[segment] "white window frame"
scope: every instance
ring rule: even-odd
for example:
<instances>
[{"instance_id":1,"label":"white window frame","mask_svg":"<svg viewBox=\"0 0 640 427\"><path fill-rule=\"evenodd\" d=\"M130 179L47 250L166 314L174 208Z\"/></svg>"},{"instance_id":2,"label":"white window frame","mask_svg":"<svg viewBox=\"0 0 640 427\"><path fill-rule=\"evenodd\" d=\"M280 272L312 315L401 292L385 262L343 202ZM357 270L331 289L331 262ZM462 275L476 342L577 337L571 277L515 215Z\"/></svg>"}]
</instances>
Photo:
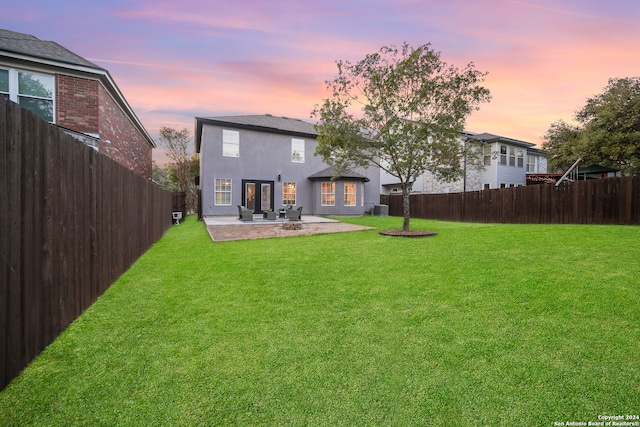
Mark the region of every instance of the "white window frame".
<instances>
[{"instance_id":1,"label":"white window frame","mask_svg":"<svg viewBox=\"0 0 640 427\"><path fill-rule=\"evenodd\" d=\"M291 138L291 162L296 163L305 163L305 140L303 139Z\"/></svg>"},{"instance_id":2,"label":"white window frame","mask_svg":"<svg viewBox=\"0 0 640 427\"><path fill-rule=\"evenodd\" d=\"M335 206L335 182L321 182L321 206Z\"/></svg>"},{"instance_id":3,"label":"white window frame","mask_svg":"<svg viewBox=\"0 0 640 427\"><path fill-rule=\"evenodd\" d=\"M297 200L297 186L296 182L288 181L283 182L282 204L286 206L290 205L295 207ZM291 199L291 194L293 196ZM289 196L289 198L286 197ZM293 201L293 203L290 202Z\"/></svg>"},{"instance_id":4,"label":"white window frame","mask_svg":"<svg viewBox=\"0 0 640 427\"><path fill-rule=\"evenodd\" d=\"M232 178L215 178L214 183L214 205L219 206L232 206ZM226 196L224 198L225 200L222 200L222 196ZM228 196L228 204L226 201ZM221 201L219 204L219 200Z\"/></svg>"},{"instance_id":5,"label":"white window frame","mask_svg":"<svg viewBox=\"0 0 640 427\"><path fill-rule=\"evenodd\" d=\"M509 159L509 166L511 167L515 167L516 165L516 151L515 147L510 146L508 147Z\"/></svg>"},{"instance_id":6,"label":"white window frame","mask_svg":"<svg viewBox=\"0 0 640 427\"><path fill-rule=\"evenodd\" d=\"M517 167L519 168L523 168L524 166L524 150L520 148L518 149L517 150Z\"/></svg>"},{"instance_id":7,"label":"white window frame","mask_svg":"<svg viewBox=\"0 0 640 427\"><path fill-rule=\"evenodd\" d=\"M483 162L484 166L491 166L492 158L492 154L491 149L492 151L492 146L490 145L484 145L483 148Z\"/></svg>"},{"instance_id":8,"label":"white window frame","mask_svg":"<svg viewBox=\"0 0 640 427\"><path fill-rule=\"evenodd\" d=\"M345 207L353 207L357 206L357 182L344 182L343 187L343 202ZM347 204L347 197L350 195L353 203L351 204ZM348 186L352 188L353 192L347 192L347 188Z\"/></svg>"},{"instance_id":9,"label":"white window frame","mask_svg":"<svg viewBox=\"0 0 640 427\"><path fill-rule=\"evenodd\" d=\"M5 95L12 101L21 105L20 99L28 99L43 100L51 103L51 120L41 116L35 111L23 106L51 123L56 123L56 103L55 98L56 86L55 75L50 74L5 67L0 67L0 70L7 71L8 81L8 92L2 91L0 94ZM51 97L46 97L20 93L19 82L20 73L28 74L49 79L51 84Z\"/></svg>"},{"instance_id":10,"label":"white window frame","mask_svg":"<svg viewBox=\"0 0 640 427\"><path fill-rule=\"evenodd\" d=\"M526 172L529 173L536 173L536 156L531 155L527 155L527 165Z\"/></svg>"},{"instance_id":11,"label":"white window frame","mask_svg":"<svg viewBox=\"0 0 640 427\"><path fill-rule=\"evenodd\" d=\"M507 146L503 144L501 144L500 147L500 165L502 165L506 166L507 164L507 152L508 154Z\"/></svg>"},{"instance_id":12,"label":"white window frame","mask_svg":"<svg viewBox=\"0 0 640 427\"><path fill-rule=\"evenodd\" d=\"M222 154L225 157L239 157L239 147L240 143L239 138L239 131L229 130L223 129Z\"/></svg>"}]
</instances>

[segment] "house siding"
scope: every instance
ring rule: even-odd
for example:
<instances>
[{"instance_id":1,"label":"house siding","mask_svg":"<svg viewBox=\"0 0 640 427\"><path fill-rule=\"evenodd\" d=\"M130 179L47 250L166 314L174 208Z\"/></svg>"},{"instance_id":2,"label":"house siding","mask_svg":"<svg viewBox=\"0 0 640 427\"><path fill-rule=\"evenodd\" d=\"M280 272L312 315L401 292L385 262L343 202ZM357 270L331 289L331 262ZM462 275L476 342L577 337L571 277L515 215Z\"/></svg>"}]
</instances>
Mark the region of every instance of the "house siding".
<instances>
[{"instance_id":1,"label":"house siding","mask_svg":"<svg viewBox=\"0 0 640 427\"><path fill-rule=\"evenodd\" d=\"M283 206L283 182L296 182L296 207L303 206L303 214L330 215L360 215L366 210L370 210L374 204L379 204L380 173L377 168L362 172L371 180L364 187L365 194L363 195L362 180L358 181L352 179L336 180L336 207L321 206L320 200L322 180L310 180L309 176L328 167L320 157L313 155L318 144L314 138L248 129L236 129L231 123L229 126L205 124L202 128L200 147L200 178L202 209L203 215L237 215L237 205L246 205L242 197L242 180L252 180L273 182L274 201L272 208L277 210ZM225 178L232 180L231 206L215 206L215 179ZM239 157L222 157L222 140L223 130L239 131ZM291 162L291 142L292 138L305 140L305 163ZM343 206L344 181L349 182L357 182L356 206ZM364 197L365 203L361 203Z\"/></svg>"},{"instance_id":2,"label":"house siding","mask_svg":"<svg viewBox=\"0 0 640 427\"><path fill-rule=\"evenodd\" d=\"M512 186L526 185L526 167L528 155L535 155L538 159L537 167L541 173L546 173L546 158L542 155L528 153L525 147L533 144L505 139L496 143L490 142L492 156L490 165L484 165L484 160L482 156L476 160L477 164L470 161L465 168L466 179L461 179L451 182L440 181L432 174L428 172L419 177L414 184L412 193L444 193L483 190L486 183L491 188L499 188L502 183L507 187ZM516 165L512 166L500 164L500 145L506 145L523 151L523 167L518 167L516 157ZM397 179L384 172L381 181L385 185L382 194L398 193L400 186Z\"/></svg>"}]
</instances>

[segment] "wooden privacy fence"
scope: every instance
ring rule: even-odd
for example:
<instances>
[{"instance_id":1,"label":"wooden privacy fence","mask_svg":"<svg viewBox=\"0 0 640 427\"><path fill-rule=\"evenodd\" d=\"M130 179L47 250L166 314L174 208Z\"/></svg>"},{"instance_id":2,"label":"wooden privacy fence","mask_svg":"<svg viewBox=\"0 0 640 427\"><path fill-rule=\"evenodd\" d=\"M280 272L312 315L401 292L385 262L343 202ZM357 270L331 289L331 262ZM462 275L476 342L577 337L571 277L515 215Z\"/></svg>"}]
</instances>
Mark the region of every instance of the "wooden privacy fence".
<instances>
[{"instance_id":1,"label":"wooden privacy fence","mask_svg":"<svg viewBox=\"0 0 640 427\"><path fill-rule=\"evenodd\" d=\"M418 218L472 222L505 223L547 223L580 224L640 224L640 176L581 181L556 186L547 184L459 193L437 194L419 194L411 196L411 217ZM381 196L381 203L389 205L389 214L395 216L403 216L402 195Z\"/></svg>"},{"instance_id":2,"label":"wooden privacy fence","mask_svg":"<svg viewBox=\"0 0 640 427\"><path fill-rule=\"evenodd\" d=\"M172 194L90 148L16 104L0 99L0 390L6 386L15 376L89 306L142 254L171 226Z\"/></svg>"}]
</instances>

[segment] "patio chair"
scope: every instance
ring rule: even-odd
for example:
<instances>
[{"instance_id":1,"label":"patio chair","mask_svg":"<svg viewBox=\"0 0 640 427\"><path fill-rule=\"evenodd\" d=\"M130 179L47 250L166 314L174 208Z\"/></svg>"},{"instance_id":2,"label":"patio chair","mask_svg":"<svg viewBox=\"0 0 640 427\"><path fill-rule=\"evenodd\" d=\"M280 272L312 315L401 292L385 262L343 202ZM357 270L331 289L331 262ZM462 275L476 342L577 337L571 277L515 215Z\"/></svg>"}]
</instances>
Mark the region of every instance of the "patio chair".
<instances>
[{"instance_id":1,"label":"patio chair","mask_svg":"<svg viewBox=\"0 0 640 427\"><path fill-rule=\"evenodd\" d=\"M302 207L298 207L297 209L293 209L287 210L286 217L291 221L297 221L302 219L301 217L302 211Z\"/></svg>"},{"instance_id":2,"label":"patio chair","mask_svg":"<svg viewBox=\"0 0 640 427\"><path fill-rule=\"evenodd\" d=\"M253 221L253 211L242 206L238 205L239 216L239 220L244 221Z\"/></svg>"}]
</instances>

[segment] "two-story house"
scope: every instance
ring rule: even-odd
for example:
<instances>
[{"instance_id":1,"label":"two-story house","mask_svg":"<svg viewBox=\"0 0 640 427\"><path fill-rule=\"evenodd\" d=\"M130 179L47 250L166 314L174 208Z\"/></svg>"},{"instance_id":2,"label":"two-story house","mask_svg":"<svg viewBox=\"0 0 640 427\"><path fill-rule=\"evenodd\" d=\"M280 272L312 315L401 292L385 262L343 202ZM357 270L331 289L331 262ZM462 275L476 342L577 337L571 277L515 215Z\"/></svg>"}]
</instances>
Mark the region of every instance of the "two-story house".
<instances>
[{"instance_id":1,"label":"two-story house","mask_svg":"<svg viewBox=\"0 0 640 427\"><path fill-rule=\"evenodd\" d=\"M451 182L444 182L439 180L432 174L427 172L421 176L414 182L412 192L417 193L441 193L471 191L486 189L501 188L527 185L527 174L544 174L547 170L546 156L531 143L487 133L476 134L469 132L465 132L460 135L461 142L465 144L474 144L479 151L478 156L472 159L462 159L464 174L459 180ZM392 194L401 193L400 185L395 177L383 172L381 180L382 187L381 194Z\"/></svg>"},{"instance_id":2,"label":"two-story house","mask_svg":"<svg viewBox=\"0 0 640 427\"><path fill-rule=\"evenodd\" d=\"M249 115L202 118L195 118L195 151L200 154L200 172L201 206L203 216L224 215L234 215L238 213L237 206L243 206L257 213L280 210L283 206L302 207L304 213L319 215L361 215L379 204L380 174L378 167L349 171L339 174L314 153L318 143L313 124L300 120L269 115Z\"/></svg>"},{"instance_id":3,"label":"two-story house","mask_svg":"<svg viewBox=\"0 0 640 427\"><path fill-rule=\"evenodd\" d=\"M43 41L31 35L0 29L0 95L34 112L47 121L59 126L104 154L144 177L150 178L152 173L152 150L156 145L126 100L108 71L52 41Z\"/></svg>"}]
</instances>

